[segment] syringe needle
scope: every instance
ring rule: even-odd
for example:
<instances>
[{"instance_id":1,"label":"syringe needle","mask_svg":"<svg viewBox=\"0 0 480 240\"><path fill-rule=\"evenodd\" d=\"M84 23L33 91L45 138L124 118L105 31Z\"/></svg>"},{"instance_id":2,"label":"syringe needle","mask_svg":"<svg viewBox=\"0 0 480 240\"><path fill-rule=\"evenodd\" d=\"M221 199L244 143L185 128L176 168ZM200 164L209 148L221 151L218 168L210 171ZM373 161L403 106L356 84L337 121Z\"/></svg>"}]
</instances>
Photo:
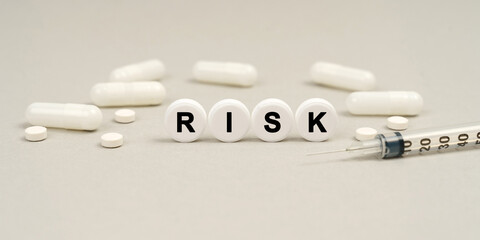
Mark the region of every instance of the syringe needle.
<instances>
[{"instance_id":1,"label":"syringe needle","mask_svg":"<svg viewBox=\"0 0 480 240\"><path fill-rule=\"evenodd\" d=\"M307 156L311 156L323 154L335 153L340 152L345 152L349 150L347 149L336 149L338 150L322 151L323 152L308 153Z\"/></svg>"}]
</instances>

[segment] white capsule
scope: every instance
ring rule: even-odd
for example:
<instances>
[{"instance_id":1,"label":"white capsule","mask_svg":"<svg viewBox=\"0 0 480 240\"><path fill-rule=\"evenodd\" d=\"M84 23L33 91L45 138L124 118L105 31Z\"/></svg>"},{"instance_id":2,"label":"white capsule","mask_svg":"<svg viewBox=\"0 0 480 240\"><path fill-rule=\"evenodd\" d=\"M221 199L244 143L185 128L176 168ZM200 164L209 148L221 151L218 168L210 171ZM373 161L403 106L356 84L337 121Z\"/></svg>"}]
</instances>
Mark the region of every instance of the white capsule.
<instances>
[{"instance_id":1,"label":"white capsule","mask_svg":"<svg viewBox=\"0 0 480 240\"><path fill-rule=\"evenodd\" d=\"M311 77L315 83L322 84L327 86L349 90L359 91L363 91L370 90L374 89L376 83L375 76L371 72L339 65L331 63L323 62L317 62L312 66L311 71Z\"/></svg>"},{"instance_id":2,"label":"white capsule","mask_svg":"<svg viewBox=\"0 0 480 240\"><path fill-rule=\"evenodd\" d=\"M240 63L226 62L199 61L194 65L193 72L194 79L200 82L213 83L218 84L238 86L247 87L251 86L257 81L258 75L256 69L252 65Z\"/></svg>"},{"instance_id":3,"label":"white capsule","mask_svg":"<svg viewBox=\"0 0 480 240\"><path fill-rule=\"evenodd\" d=\"M38 125L46 127L60 128L82 130L94 130L98 128L102 121L102 113L99 108L93 105L75 104L66 103L68 104L54 103L33 103L26 109L26 117L29 123L33 125Z\"/></svg>"},{"instance_id":4,"label":"white capsule","mask_svg":"<svg viewBox=\"0 0 480 240\"><path fill-rule=\"evenodd\" d=\"M420 113L423 107L423 99L418 93L406 91L388 91L384 92L356 92L352 93L347 97L346 104L348 109L351 114L360 115L416 115Z\"/></svg>"},{"instance_id":5,"label":"white capsule","mask_svg":"<svg viewBox=\"0 0 480 240\"><path fill-rule=\"evenodd\" d=\"M99 83L93 86L90 93L91 99L95 105L103 107L114 106L131 106L154 105L161 104L166 94L165 89L161 83L152 81L145 82L119 82Z\"/></svg>"},{"instance_id":6,"label":"white capsule","mask_svg":"<svg viewBox=\"0 0 480 240\"><path fill-rule=\"evenodd\" d=\"M147 81L158 80L162 78L165 74L165 67L163 63L156 59L145 61L129 65L118 68L112 71L110 75L110 81L130 82L133 81Z\"/></svg>"}]
</instances>

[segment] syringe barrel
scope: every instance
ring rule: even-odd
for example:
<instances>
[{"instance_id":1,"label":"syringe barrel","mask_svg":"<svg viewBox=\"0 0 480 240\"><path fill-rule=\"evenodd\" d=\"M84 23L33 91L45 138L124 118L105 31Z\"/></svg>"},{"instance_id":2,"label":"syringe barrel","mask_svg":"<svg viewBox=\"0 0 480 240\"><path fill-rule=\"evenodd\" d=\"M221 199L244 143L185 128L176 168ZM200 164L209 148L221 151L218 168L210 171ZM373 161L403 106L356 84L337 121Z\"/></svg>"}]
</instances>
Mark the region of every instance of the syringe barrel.
<instances>
[{"instance_id":1,"label":"syringe barrel","mask_svg":"<svg viewBox=\"0 0 480 240\"><path fill-rule=\"evenodd\" d=\"M442 152L457 149L469 148L471 147L480 146L480 122L473 123L470 123L452 126L400 132L396 132L389 134L379 134L378 138L381 140L382 146L382 158L391 158L410 155L437 152Z\"/></svg>"},{"instance_id":2,"label":"syringe barrel","mask_svg":"<svg viewBox=\"0 0 480 240\"><path fill-rule=\"evenodd\" d=\"M381 158L387 159L388 158L393 158L402 156L404 153L404 140L401 133L397 132L392 132L394 133L384 134L378 134L377 137L380 141L382 150L380 154L381 154Z\"/></svg>"}]
</instances>

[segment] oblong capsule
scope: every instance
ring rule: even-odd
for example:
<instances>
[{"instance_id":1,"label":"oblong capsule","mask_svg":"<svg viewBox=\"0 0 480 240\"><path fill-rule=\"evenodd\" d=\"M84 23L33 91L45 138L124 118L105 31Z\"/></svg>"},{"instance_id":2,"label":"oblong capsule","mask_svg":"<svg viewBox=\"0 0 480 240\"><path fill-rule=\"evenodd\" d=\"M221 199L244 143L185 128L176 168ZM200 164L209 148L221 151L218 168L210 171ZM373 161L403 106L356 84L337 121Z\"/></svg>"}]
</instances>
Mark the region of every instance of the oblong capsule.
<instances>
[{"instance_id":1,"label":"oblong capsule","mask_svg":"<svg viewBox=\"0 0 480 240\"><path fill-rule=\"evenodd\" d=\"M161 83L152 81L146 82L111 82L95 84L92 88L90 93L91 99L95 105L102 107L119 106L132 106L153 105L157 105L161 104L166 94L165 89Z\"/></svg>"},{"instance_id":2,"label":"oblong capsule","mask_svg":"<svg viewBox=\"0 0 480 240\"><path fill-rule=\"evenodd\" d=\"M103 116L99 108L93 105L79 104L74 104L68 103L64 104L60 103L46 103L36 102L29 105L26 111L26 117L28 122L33 125L37 125L46 127L70 129L81 130L95 130L100 126Z\"/></svg>"},{"instance_id":3,"label":"oblong capsule","mask_svg":"<svg viewBox=\"0 0 480 240\"><path fill-rule=\"evenodd\" d=\"M365 91L361 92L356 92L352 93L347 97L346 102L347 108L351 114L360 115L416 115L420 113L423 107L423 99L419 93L411 91L388 91L382 92Z\"/></svg>"},{"instance_id":4,"label":"oblong capsule","mask_svg":"<svg viewBox=\"0 0 480 240\"><path fill-rule=\"evenodd\" d=\"M365 91L374 89L376 84L376 80L374 75L369 71L352 68L331 63L323 62L316 62L311 68L311 76L314 82L320 84L332 87L344 89L348 90L361 91Z\"/></svg>"},{"instance_id":5,"label":"oblong capsule","mask_svg":"<svg viewBox=\"0 0 480 240\"><path fill-rule=\"evenodd\" d=\"M200 61L194 65L193 70L193 75L196 80L200 82L212 83L219 84L236 86L247 87L252 86L257 80L258 74L255 68L251 65L242 63L224 62Z\"/></svg>"},{"instance_id":6,"label":"oblong capsule","mask_svg":"<svg viewBox=\"0 0 480 240\"><path fill-rule=\"evenodd\" d=\"M124 66L113 70L110 75L110 81L130 82L133 81L149 81L161 79L165 74L166 70L164 64L160 61L156 59L145 61L137 63Z\"/></svg>"}]
</instances>

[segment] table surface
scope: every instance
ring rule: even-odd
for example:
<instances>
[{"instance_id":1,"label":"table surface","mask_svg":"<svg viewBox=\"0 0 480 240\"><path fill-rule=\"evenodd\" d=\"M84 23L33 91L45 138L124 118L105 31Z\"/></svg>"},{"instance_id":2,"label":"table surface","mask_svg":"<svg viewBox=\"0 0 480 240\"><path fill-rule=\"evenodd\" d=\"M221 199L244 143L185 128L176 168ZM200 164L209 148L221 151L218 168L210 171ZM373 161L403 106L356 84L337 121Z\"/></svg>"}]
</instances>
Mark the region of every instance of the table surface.
<instances>
[{"instance_id":1,"label":"table surface","mask_svg":"<svg viewBox=\"0 0 480 240\"><path fill-rule=\"evenodd\" d=\"M372 159L354 160L337 156L306 157L306 153L346 147L351 142L356 128L368 126L387 132L385 116L353 116L346 111L345 100L350 92L316 85L310 81L309 70L314 62L321 60L369 70L376 74L379 90L414 90L423 96L425 104L422 114L410 118L410 130L480 120L476 102L480 85L480 28L479 1L364 1L208 1L74 1L8 1L0 10L0 68L4 85L0 95L2 110L0 153L0 239L320 239L478 239L480 235L480 150L462 151L404 158L388 161ZM163 119L167 105L180 98L194 98L207 109L221 99L232 98L243 101L250 110L260 101L270 97L282 99L295 110L302 101L312 97L325 98L335 106L339 115L339 131L326 142L306 142L294 130L284 142L263 143L250 132L241 142L228 144L219 142L207 131L194 143L176 143L165 134ZM167 98L161 106L134 108L138 120L128 125L113 122L114 108L103 108L104 119L100 128L93 132L49 129L47 140L35 143L24 141L24 130L28 125L23 112L31 102L90 103L89 92L93 84L107 80L111 69L151 58L159 58L165 63L169 75L160 82L167 88ZM198 83L192 80L192 66L198 60L234 61L252 63L260 73L259 82L251 89ZM122 133L126 143L118 149L104 149L99 144L101 134L112 131Z\"/></svg>"}]
</instances>

